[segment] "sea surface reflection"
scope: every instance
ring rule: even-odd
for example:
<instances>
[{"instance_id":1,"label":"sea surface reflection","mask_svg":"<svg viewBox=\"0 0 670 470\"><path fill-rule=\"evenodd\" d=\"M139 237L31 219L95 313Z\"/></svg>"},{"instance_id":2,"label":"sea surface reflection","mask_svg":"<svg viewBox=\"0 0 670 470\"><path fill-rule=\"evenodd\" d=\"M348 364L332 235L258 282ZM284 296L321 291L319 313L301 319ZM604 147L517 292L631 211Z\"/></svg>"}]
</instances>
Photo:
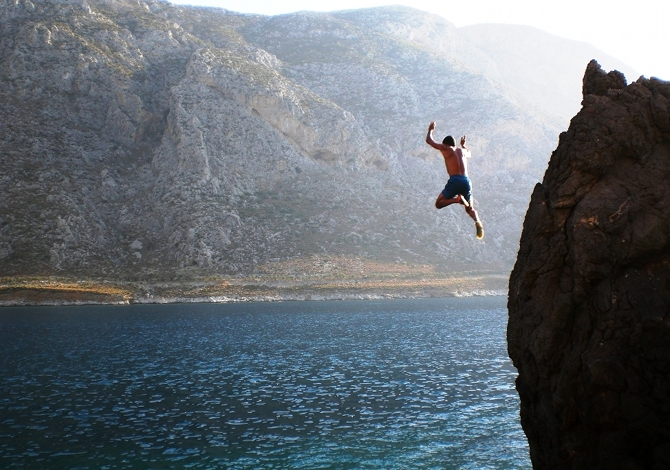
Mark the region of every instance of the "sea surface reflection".
<instances>
[{"instance_id":1,"label":"sea surface reflection","mask_svg":"<svg viewBox=\"0 0 670 470\"><path fill-rule=\"evenodd\" d=\"M506 309L504 297L487 298L233 304L153 305L0 309L0 468L224 468L228 469L321 468L401 469L408 468L479 469L530 469L527 444L519 423L518 396L513 385L516 375L505 350Z\"/></svg>"}]
</instances>

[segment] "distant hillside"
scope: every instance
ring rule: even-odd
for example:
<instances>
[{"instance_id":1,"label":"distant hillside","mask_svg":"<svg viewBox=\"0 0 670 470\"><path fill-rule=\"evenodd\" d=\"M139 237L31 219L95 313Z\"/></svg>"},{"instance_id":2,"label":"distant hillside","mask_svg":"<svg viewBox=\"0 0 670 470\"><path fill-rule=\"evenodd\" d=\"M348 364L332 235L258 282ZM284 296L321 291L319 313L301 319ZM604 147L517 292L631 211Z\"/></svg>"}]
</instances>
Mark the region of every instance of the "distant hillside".
<instances>
[{"instance_id":1,"label":"distant hillside","mask_svg":"<svg viewBox=\"0 0 670 470\"><path fill-rule=\"evenodd\" d=\"M0 275L105 277L115 279L196 279L213 276L249 274L287 260L345 257L382 263L429 266L441 273L508 272L516 256L522 219L532 187L540 178L565 122L561 109L552 114L534 93L523 94L500 70L500 64L481 41L472 38L477 29L461 30L439 17L401 6L331 13L300 13L271 17L244 15L217 9L185 7L154 1L19 1L0 5L0 166ZM446 181L443 161L423 140L430 120L438 120L437 135L467 133L474 156L470 165L475 197L487 230L483 241L475 241L473 223L458 206L436 211L432 203ZM567 92L553 84L553 67L539 67L528 86L547 85L541 93L559 102ZM579 56L570 67L583 69L588 61Z\"/></svg>"},{"instance_id":2,"label":"distant hillside","mask_svg":"<svg viewBox=\"0 0 670 470\"><path fill-rule=\"evenodd\" d=\"M481 68L486 74L523 94L528 99L538 104L548 111L569 119L581 109L582 78L584 74L585 66L591 59L595 59L607 70L620 70L631 82L639 77L631 67L599 50L587 43L565 39L528 26L499 24L481 24L459 28L458 33L483 51L496 64L493 68L486 66Z\"/></svg>"}]
</instances>

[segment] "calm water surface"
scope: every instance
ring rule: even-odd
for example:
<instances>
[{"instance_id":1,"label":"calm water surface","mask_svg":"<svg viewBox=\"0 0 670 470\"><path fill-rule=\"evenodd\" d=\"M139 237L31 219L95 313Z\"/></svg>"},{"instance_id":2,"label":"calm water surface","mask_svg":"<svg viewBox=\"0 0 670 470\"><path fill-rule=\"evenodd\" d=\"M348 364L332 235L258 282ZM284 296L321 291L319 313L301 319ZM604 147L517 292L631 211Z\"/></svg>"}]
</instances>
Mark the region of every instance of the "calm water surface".
<instances>
[{"instance_id":1,"label":"calm water surface","mask_svg":"<svg viewBox=\"0 0 670 470\"><path fill-rule=\"evenodd\" d=\"M506 313L504 297L486 298L367 301L33 308L0 308L0 468L101 468L350 469L530 469L528 449L518 418L518 397L513 384L516 372L507 356L505 339Z\"/></svg>"}]
</instances>

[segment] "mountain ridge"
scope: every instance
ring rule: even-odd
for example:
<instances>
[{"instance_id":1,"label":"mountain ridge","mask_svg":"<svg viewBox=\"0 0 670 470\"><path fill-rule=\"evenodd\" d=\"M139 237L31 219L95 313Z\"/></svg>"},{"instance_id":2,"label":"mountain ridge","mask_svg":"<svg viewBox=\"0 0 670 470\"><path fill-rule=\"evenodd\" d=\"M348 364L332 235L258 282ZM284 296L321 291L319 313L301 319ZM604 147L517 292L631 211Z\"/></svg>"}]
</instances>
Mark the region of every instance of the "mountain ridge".
<instances>
[{"instance_id":1,"label":"mountain ridge","mask_svg":"<svg viewBox=\"0 0 670 470\"><path fill-rule=\"evenodd\" d=\"M522 93L532 96L532 100L540 104L545 110L549 110L569 120L581 109L581 81L584 71L584 64L595 58L602 67L609 70L619 70L630 79L636 79L639 75L623 62L604 53L588 43L566 39L530 26L498 24L479 24L459 28L459 33L463 34L468 40L480 47L495 64L495 71L489 70L490 75ZM544 90L548 87L554 91L548 95Z\"/></svg>"},{"instance_id":2,"label":"mountain ridge","mask_svg":"<svg viewBox=\"0 0 670 470\"><path fill-rule=\"evenodd\" d=\"M561 119L520 101L518 92L462 65L447 44L437 53L421 41L411 41L411 28L382 32L370 31L370 11L266 17L150 1L6 1L2 3L0 70L3 135L0 144L3 168L0 210L0 274L7 276L75 276L116 279L195 279L213 276L247 276L272 259L299 259L314 256L354 256L362 260L418 265L431 264L441 273L508 271L515 257L522 215L532 185L539 179L561 127ZM470 220L456 207L437 212L431 204L446 180L443 161L424 142L427 122L438 120L438 132L467 133L474 156L470 164L476 200L488 231L484 242L476 242ZM454 29L444 19L405 8L418 24L437 24L435 33L417 31L419 37Z\"/></svg>"}]
</instances>

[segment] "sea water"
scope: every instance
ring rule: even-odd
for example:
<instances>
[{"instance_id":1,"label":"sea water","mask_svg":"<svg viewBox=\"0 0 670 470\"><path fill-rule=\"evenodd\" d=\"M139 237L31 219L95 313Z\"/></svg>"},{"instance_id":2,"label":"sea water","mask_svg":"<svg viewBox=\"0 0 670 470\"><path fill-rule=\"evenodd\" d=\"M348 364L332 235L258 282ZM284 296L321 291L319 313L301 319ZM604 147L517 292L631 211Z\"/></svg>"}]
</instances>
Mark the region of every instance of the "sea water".
<instances>
[{"instance_id":1,"label":"sea water","mask_svg":"<svg viewBox=\"0 0 670 470\"><path fill-rule=\"evenodd\" d=\"M530 469L527 443L519 422L519 400L513 384L517 373L506 354L506 313L504 297L406 300L12 308L0 308L0 468L115 469L119 468L332 469Z\"/></svg>"}]
</instances>

